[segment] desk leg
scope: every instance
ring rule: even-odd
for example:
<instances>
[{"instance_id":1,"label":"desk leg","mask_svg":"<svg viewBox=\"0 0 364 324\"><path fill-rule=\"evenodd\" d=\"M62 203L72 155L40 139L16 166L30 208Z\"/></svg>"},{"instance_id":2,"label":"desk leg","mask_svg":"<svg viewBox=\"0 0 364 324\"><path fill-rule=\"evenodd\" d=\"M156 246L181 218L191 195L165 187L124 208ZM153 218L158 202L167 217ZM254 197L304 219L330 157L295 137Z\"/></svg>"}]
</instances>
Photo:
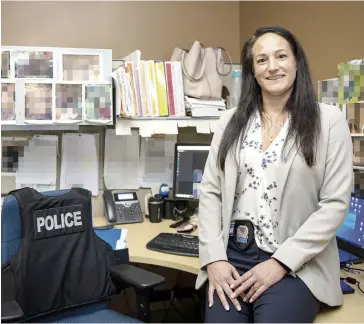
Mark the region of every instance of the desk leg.
<instances>
[{"instance_id":1,"label":"desk leg","mask_svg":"<svg viewBox=\"0 0 364 324\"><path fill-rule=\"evenodd\" d=\"M140 318L140 320L146 323L150 323L150 302L151 290L144 290L138 291L137 289L136 294L136 298L138 314Z\"/></svg>"}]
</instances>

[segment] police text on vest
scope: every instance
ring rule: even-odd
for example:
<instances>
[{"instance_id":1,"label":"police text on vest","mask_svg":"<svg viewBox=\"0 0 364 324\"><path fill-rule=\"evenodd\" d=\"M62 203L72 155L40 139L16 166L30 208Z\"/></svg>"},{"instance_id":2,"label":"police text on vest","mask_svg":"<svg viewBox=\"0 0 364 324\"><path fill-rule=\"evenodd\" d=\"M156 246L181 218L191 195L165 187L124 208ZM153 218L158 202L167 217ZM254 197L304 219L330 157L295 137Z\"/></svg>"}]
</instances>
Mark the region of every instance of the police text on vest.
<instances>
[{"instance_id":1,"label":"police text on vest","mask_svg":"<svg viewBox=\"0 0 364 324\"><path fill-rule=\"evenodd\" d=\"M69 234L80 232L84 230L84 224L83 205L74 205L72 206L68 206L62 207L52 208L45 210L38 210L34 212L34 230L36 239L46 238L60 235Z\"/></svg>"},{"instance_id":2,"label":"police text on vest","mask_svg":"<svg viewBox=\"0 0 364 324\"><path fill-rule=\"evenodd\" d=\"M42 217L37 218L37 231L40 232L42 227L45 226L46 230L49 231L54 229L58 229L66 227L79 226L83 225L82 224L81 216L81 211L77 211L72 213L70 212L66 213L64 216L63 212L60 216L60 223L57 223L57 215L52 215L54 216L49 215L45 217L46 218Z\"/></svg>"}]
</instances>

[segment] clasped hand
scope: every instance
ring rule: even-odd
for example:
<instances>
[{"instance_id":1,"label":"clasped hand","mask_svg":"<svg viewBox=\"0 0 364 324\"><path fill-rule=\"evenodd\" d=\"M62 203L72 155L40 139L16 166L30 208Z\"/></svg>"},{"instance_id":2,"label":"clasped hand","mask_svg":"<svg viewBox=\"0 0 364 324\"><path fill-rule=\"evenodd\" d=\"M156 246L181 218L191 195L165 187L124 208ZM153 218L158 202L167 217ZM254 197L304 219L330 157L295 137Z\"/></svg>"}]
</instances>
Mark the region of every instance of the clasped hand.
<instances>
[{"instance_id":1,"label":"clasped hand","mask_svg":"<svg viewBox=\"0 0 364 324\"><path fill-rule=\"evenodd\" d=\"M213 297L215 290L224 308L228 311L229 307L226 297L227 296L238 311L240 311L241 307L237 297L240 295L244 302L253 302L262 295L264 291L278 282L287 274L287 270L279 263L274 259L270 259L257 265L243 275L241 277L236 268L226 261L219 261L209 264L207 267L209 282L209 292L208 290L209 307L213 307Z\"/></svg>"},{"instance_id":2,"label":"clasped hand","mask_svg":"<svg viewBox=\"0 0 364 324\"><path fill-rule=\"evenodd\" d=\"M278 282L287 274L287 270L275 259L270 259L260 263L234 281L229 287L235 291L231 296L232 300L233 299L240 295L244 302L249 302L251 303L258 299L266 290L274 285Z\"/></svg>"}]
</instances>

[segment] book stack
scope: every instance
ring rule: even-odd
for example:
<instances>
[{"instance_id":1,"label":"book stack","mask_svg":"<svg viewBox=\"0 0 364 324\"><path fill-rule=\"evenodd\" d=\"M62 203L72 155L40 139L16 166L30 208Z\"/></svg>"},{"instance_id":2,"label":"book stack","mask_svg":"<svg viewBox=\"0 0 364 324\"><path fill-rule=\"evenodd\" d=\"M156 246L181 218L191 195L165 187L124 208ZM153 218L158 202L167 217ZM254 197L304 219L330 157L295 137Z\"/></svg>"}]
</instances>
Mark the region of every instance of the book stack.
<instances>
[{"instance_id":1,"label":"book stack","mask_svg":"<svg viewBox=\"0 0 364 324\"><path fill-rule=\"evenodd\" d=\"M223 99L215 100L198 99L186 96L185 97L185 103L186 111L187 115L194 117L219 117L226 108L226 104Z\"/></svg>"}]
</instances>

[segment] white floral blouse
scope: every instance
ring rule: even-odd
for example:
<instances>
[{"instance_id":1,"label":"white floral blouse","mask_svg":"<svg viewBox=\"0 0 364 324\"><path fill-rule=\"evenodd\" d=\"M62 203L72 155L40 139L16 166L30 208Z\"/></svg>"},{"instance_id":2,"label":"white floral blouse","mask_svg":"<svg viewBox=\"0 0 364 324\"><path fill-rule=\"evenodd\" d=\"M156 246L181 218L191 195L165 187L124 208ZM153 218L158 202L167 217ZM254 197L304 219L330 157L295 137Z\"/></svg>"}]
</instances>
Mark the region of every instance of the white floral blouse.
<instances>
[{"instance_id":1,"label":"white floral blouse","mask_svg":"<svg viewBox=\"0 0 364 324\"><path fill-rule=\"evenodd\" d=\"M283 145L288 132L289 117L277 136L272 142L269 147L264 153L262 150L262 142L261 121L259 112L257 112L242 143L240 154L239 176L234 201L234 206L232 220L249 220L253 223L254 227L255 240L259 248L269 253L274 253L279 246L279 243L274 236L274 229L279 225L276 221L273 225L272 218L273 213L277 213L280 203L277 199L277 176L276 168L281 162L280 158Z\"/></svg>"}]
</instances>

